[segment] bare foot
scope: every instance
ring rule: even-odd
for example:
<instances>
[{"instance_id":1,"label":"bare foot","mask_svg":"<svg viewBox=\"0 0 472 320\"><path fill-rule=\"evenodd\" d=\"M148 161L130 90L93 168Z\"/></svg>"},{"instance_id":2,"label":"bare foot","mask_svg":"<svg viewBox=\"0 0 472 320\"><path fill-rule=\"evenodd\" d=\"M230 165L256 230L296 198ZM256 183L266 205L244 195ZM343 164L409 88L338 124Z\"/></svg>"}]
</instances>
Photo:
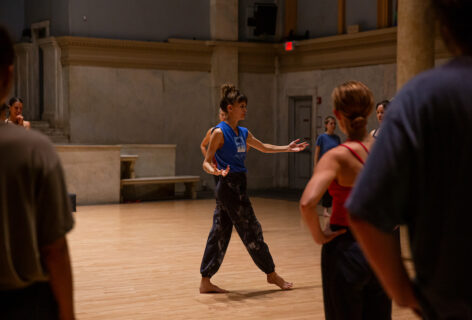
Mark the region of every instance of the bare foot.
<instances>
[{"instance_id":1,"label":"bare foot","mask_svg":"<svg viewBox=\"0 0 472 320\"><path fill-rule=\"evenodd\" d=\"M275 272L275 271L267 275L267 282L278 286L283 290L287 290L292 288L293 287L293 283L289 282L287 282L282 278Z\"/></svg>"},{"instance_id":2,"label":"bare foot","mask_svg":"<svg viewBox=\"0 0 472 320\"><path fill-rule=\"evenodd\" d=\"M210 282L210 278L204 277L202 277L202 278L199 290L200 290L200 293L228 293L228 291L219 287L215 285Z\"/></svg>"}]
</instances>

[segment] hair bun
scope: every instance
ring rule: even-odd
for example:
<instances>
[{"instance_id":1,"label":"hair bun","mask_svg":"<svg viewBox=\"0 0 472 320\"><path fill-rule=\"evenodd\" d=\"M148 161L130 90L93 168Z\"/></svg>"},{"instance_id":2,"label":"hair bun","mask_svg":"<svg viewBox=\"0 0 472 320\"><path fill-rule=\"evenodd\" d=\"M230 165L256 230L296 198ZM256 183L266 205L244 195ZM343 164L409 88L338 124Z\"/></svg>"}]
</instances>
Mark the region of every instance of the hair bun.
<instances>
[{"instance_id":1,"label":"hair bun","mask_svg":"<svg viewBox=\"0 0 472 320\"><path fill-rule=\"evenodd\" d=\"M223 84L221 87L221 97L225 97L230 93L234 91L236 91L236 89L235 85L231 84Z\"/></svg>"},{"instance_id":2,"label":"hair bun","mask_svg":"<svg viewBox=\"0 0 472 320\"><path fill-rule=\"evenodd\" d=\"M367 121L365 117L363 116L357 116L355 119L351 120L350 125L351 128L355 131L356 131L365 127L367 123Z\"/></svg>"}]
</instances>

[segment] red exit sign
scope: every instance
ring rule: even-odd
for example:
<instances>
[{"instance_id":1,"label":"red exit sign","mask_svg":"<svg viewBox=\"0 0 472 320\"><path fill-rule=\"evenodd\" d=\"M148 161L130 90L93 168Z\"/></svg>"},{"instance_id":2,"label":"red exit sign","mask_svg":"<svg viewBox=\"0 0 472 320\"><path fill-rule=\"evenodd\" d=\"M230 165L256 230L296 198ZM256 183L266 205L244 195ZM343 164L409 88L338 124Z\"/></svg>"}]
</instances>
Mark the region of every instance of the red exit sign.
<instances>
[{"instance_id":1,"label":"red exit sign","mask_svg":"<svg viewBox=\"0 0 472 320\"><path fill-rule=\"evenodd\" d=\"M294 42L292 41L287 41L289 42L285 42L285 51L293 51L294 49Z\"/></svg>"}]
</instances>

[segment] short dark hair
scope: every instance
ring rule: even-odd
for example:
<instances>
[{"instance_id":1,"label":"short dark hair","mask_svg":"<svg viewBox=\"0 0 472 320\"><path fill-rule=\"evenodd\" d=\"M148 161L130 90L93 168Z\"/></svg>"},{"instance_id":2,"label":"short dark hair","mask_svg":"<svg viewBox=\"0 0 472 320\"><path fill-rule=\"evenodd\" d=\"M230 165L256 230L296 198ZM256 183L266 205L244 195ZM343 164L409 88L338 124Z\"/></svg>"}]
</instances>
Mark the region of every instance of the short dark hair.
<instances>
[{"instance_id":1,"label":"short dark hair","mask_svg":"<svg viewBox=\"0 0 472 320\"><path fill-rule=\"evenodd\" d=\"M376 105L375 110L377 110L379 106L381 106L382 105L384 109L384 111L386 110L388 105L389 105L390 101L388 100L383 100L379 102Z\"/></svg>"},{"instance_id":2,"label":"short dark hair","mask_svg":"<svg viewBox=\"0 0 472 320\"><path fill-rule=\"evenodd\" d=\"M472 18L471 20L472 12L472 1L468 0L432 0L433 7L441 25L442 36L446 43L449 42L447 36L450 36L455 45L459 47L464 53L472 54Z\"/></svg>"},{"instance_id":3,"label":"short dark hair","mask_svg":"<svg viewBox=\"0 0 472 320\"><path fill-rule=\"evenodd\" d=\"M9 100L8 105L11 107L14 103L19 102L22 104L24 103L22 99L18 97L13 97Z\"/></svg>"}]
</instances>

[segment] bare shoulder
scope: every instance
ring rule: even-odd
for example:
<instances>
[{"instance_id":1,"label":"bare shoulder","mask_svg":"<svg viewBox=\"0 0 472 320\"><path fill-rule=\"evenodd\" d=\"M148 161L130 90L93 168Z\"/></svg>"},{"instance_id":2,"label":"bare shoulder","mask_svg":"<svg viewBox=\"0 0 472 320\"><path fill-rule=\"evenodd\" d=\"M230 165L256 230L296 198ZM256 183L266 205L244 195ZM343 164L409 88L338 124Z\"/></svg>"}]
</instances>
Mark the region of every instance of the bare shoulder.
<instances>
[{"instance_id":1,"label":"bare shoulder","mask_svg":"<svg viewBox=\"0 0 472 320\"><path fill-rule=\"evenodd\" d=\"M223 135L223 133L221 129L222 128L215 127L217 128L212 128L208 131L210 132L212 136L215 135Z\"/></svg>"},{"instance_id":2,"label":"bare shoulder","mask_svg":"<svg viewBox=\"0 0 472 320\"><path fill-rule=\"evenodd\" d=\"M319 161L319 164L316 166L327 167L334 167L339 166L343 159L345 157L343 148L338 146L338 147L333 148L328 151L324 154L323 155Z\"/></svg>"}]
</instances>

